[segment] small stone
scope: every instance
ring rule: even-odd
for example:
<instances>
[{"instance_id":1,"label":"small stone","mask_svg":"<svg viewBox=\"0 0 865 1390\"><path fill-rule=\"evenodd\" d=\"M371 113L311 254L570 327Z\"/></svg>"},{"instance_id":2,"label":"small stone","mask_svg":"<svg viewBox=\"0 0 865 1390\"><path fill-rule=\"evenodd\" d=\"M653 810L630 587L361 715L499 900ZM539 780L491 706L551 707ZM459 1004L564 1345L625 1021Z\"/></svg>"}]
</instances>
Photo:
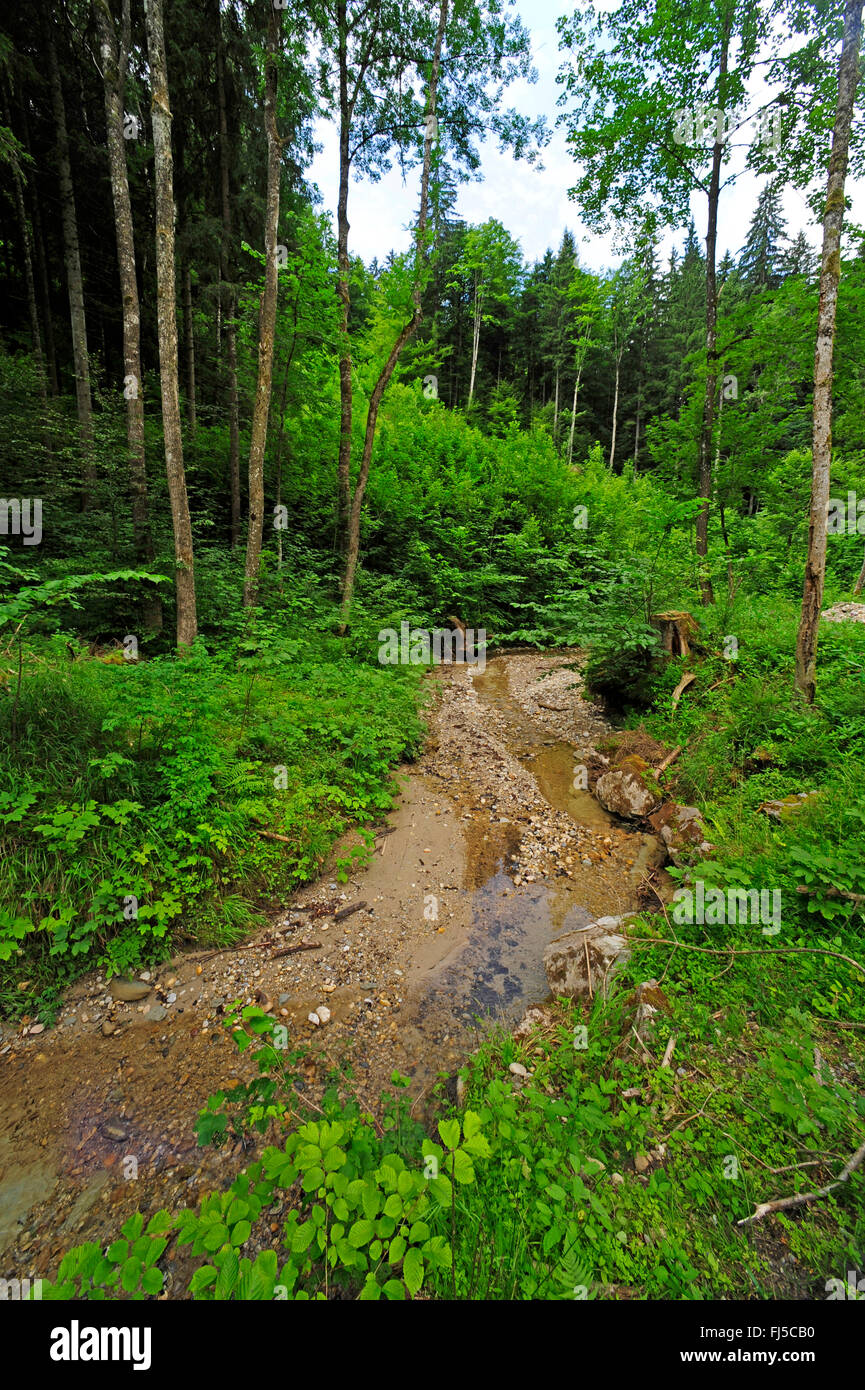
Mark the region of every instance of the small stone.
<instances>
[{"instance_id":1,"label":"small stone","mask_svg":"<svg viewBox=\"0 0 865 1390\"><path fill-rule=\"evenodd\" d=\"M44 1030L44 1024L33 1024L29 1029L29 1033L32 1035L36 1035L42 1033Z\"/></svg>"},{"instance_id":2,"label":"small stone","mask_svg":"<svg viewBox=\"0 0 865 1390\"><path fill-rule=\"evenodd\" d=\"M152 977L150 971L143 971L140 975L140 979L144 981L150 981Z\"/></svg>"},{"instance_id":3,"label":"small stone","mask_svg":"<svg viewBox=\"0 0 865 1390\"><path fill-rule=\"evenodd\" d=\"M144 998L150 991L150 985L140 981L136 981L115 977L110 983L109 989L113 999L128 1002L133 1002ZM86 1021L84 1014L81 1021Z\"/></svg>"},{"instance_id":4,"label":"small stone","mask_svg":"<svg viewBox=\"0 0 865 1390\"><path fill-rule=\"evenodd\" d=\"M645 1155L637 1154L634 1160L634 1164L635 1170L639 1173L643 1173L649 1168L649 1160Z\"/></svg>"},{"instance_id":5,"label":"small stone","mask_svg":"<svg viewBox=\"0 0 865 1390\"><path fill-rule=\"evenodd\" d=\"M310 1012L308 1015L308 1022L315 1026L319 1026L321 1021L318 1014L315 1012Z\"/></svg>"},{"instance_id":6,"label":"small stone","mask_svg":"<svg viewBox=\"0 0 865 1390\"><path fill-rule=\"evenodd\" d=\"M176 1001L177 997L176 992L172 991L167 994L166 998L168 1005L172 1004Z\"/></svg>"},{"instance_id":7,"label":"small stone","mask_svg":"<svg viewBox=\"0 0 865 1390\"><path fill-rule=\"evenodd\" d=\"M152 1004L145 1012L144 1017L147 1022L162 1021L167 1015L167 1009L163 1006L159 1004Z\"/></svg>"},{"instance_id":8,"label":"small stone","mask_svg":"<svg viewBox=\"0 0 865 1390\"><path fill-rule=\"evenodd\" d=\"M112 1035L115 1031L115 1025L109 1020L107 1019L102 1022L102 1034L107 1037Z\"/></svg>"},{"instance_id":9,"label":"small stone","mask_svg":"<svg viewBox=\"0 0 865 1390\"><path fill-rule=\"evenodd\" d=\"M284 992L279 994L278 999L278 1004L281 1006L287 1003L290 998L290 993Z\"/></svg>"},{"instance_id":10,"label":"small stone","mask_svg":"<svg viewBox=\"0 0 865 1390\"><path fill-rule=\"evenodd\" d=\"M331 1010L325 1006L318 1006L316 1012L320 1023L325 1024L329 1022L331 1018Z\"/></svg>"},{"instance_id":11,"label":"small stone","mask_svg":"<svg viewBox=\"0 0 865 1390\"><path fill-rule=\"evenodd\" d=\"M520 1063L516 1062L512 1062L509 1067L510 1073L516 1076L525 1077L529 1075L528 1070Z\"/></svg>"},{"instance_id":12,"label":"small stone","mask_svg":"<svg viewBox=\"0 0 865 1390\"><path fill-rule=\"evenodd\" d=\"M611 1174L611 1180L614 1186L619 1186L624 1184L625 1180L624 1176L621 1173L615 1172Z\"/></svg>"}]
</instances>

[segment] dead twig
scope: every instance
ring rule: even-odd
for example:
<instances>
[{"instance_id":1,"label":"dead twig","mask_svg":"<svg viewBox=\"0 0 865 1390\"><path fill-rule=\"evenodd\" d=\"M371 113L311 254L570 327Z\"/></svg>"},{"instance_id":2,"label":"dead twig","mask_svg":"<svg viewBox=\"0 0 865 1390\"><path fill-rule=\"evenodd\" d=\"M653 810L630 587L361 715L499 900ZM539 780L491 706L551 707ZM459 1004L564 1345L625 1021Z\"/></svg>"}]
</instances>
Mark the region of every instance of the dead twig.
<instances>
[{"instance_id":1,"label":"dead twig","mask_svg":"<svg viewBox=\"0 0 865 1390\"><path fill-rule=\"evenodd\" d=\"M697 679L695 673L686 672L681 679L673 692L672 699L672 711L675 712L678 703L685 689Z\"/></svg>"},{"instance_id":2,"label":"dead twig","mask_svg":"<svg viewBox=\"0 0 865 1390\"><path fill-rule=\"evenodd\" d=\"M859 1167L865 1157L865 1140L845 1165L837 1179L812 1192L797 1194L773 1201L759 1204L752 1215L737 1222L738 1227L751 1224L776 1211L787 1210L800 1206L823 1197L847 1182L852 1173Z\"/></svg>"},{"instance_id":3,"label":"dead twig","mask_svg":"<svg viewBox=\"0 0 865 1390\"><path fill-rule=\"evenodd\" d=\"M631 939L634 945L644 944L662 944L682 949L720 956L771 955L797 953L814 953L828 956L844 961L865 976L865 966L849 956L823 948L793 947L758 948L709 948L663 938L633 936ZM627 925L622 928L627 935Z\"/></svg>"},{"instance_id":4,"label":"dead twig","mask_svg":"<svg viewBox=\"0 0 865 1390\"><path fill-rule=\"evenodd\" d=\"M283 957L303 951L321 948L321 942L302 942L298 944L282 948L271 953L271 959Z\"/></svg>"}]
</instances>

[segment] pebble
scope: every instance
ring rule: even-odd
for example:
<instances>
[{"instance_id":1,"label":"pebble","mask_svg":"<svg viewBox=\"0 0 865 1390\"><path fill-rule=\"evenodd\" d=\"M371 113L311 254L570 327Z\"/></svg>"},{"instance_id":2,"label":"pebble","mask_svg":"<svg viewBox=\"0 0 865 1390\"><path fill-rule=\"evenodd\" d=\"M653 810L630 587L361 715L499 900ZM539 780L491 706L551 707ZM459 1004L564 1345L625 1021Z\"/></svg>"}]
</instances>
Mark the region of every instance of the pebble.
<instances>
[{"instance_id":1,"label":"pebble","mask_svg":"<svg viewBox=\"0 0 865 1390\"><path fill-rule=\"evenodd\" d=\"M529 1073L525 1066L517 1062L512 1062L509 1067L510 1073L516 1076L527 1077Z\"/></svg>"},{"instance_id":2,"label":"pebble","mask_svg":"<svg viewBox=\"0 0 865 1390\"><path fill-rule=\"evenodd\" d=\"M634 1164L635 1168L638 1173L643 1173L649 1168L649 1160L645 1155L637 1154L634 1160Z\"/></svg>"}]
</instances>

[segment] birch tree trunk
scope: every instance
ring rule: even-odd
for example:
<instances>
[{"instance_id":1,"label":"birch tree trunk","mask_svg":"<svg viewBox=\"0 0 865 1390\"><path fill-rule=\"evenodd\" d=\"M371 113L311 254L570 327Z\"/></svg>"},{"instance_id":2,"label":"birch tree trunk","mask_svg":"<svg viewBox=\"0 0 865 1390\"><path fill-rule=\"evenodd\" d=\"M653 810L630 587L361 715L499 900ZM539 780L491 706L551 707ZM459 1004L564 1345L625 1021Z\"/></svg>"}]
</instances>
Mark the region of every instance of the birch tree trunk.
<instances>
[{"instance_id":1,"label":"birch tree trunk","mask_svg":"<svg viewBox=\"0 0 865 1390\"><path fill-rule=\"evenodd\" d=\"M272 7L269 20L265 73L264 116L267 141L267 181L265 231L265 274L259 313L258 377L252 423L249 462L249 513L243 602L245 607L254 606L257 597L263 526L264 494L264 458L271 396L278 285L277 249L282 143L277 132L276 115L278 73L276 61L280 37L280 12Z\"/></svg>"},{"instance_id":2,"label":"birch tree trunk","mask_svg":"<svg viewBox=\"0 0 865 1390\"><path fill-rule=\"evenodd\" d=\"M837 302L841 269L840 254L844 207L844 190L848 161L851 123L859 70L859 51L861 43L863 0L846 0L843 39L839 69L838 92L823 225L823 239L815 357L812 432L812 478L808 547L801 614L796 647L796 685L809 704L814 702L816 691L816 650L825 576L828 511L830 492L833 358Z\"/></svg>"},{"instance_id":3,"label":"birch tree trunk","mask_svg":"<svg viewBox=\"0 0 865 1390\"><path fill-rule=\"evenodd\" d=\"M173 526L176 578L177 648L191 647L197 635L197 622L192 534L184 467L178 380L178 350L175 273L175 243L171 117L163 24L162 0L145 0L148 63L150 67L156 209L157 310L161 394L166 467Z\"/></svg>"}]
</instances>

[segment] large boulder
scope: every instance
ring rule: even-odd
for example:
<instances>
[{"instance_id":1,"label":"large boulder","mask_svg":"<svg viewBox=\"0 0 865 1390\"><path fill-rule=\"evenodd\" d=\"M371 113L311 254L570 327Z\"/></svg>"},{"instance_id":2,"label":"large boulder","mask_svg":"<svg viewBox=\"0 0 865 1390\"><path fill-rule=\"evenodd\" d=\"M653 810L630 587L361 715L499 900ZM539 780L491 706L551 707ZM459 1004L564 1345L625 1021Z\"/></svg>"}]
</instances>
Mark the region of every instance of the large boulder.
<instances>
[{"instance_id":1,"label":"large boulder","mask_svg":"<svg viewBox=\"0 0 865 1390\"><path fill-rule=\"evenodd\" d=\"M635 755L631 755L623 760L615 769L600 776L595 786L595 797L610 812L626 819L643 819L661 805L662 797L650 781L651 773L648 762Z\"/></svg>"},{"instance_id":2,"label":"large boulder","mask_svg":"<svg viewBox=\"0 0 865 1390\"><path fill-rule=\"evenodd\" d=\"M627 961L630 955L625 936L618 931L623 919L619 917L601 917L585 929L566 933L551 942L544 952L543 963L551 992L558 997L580 997L602 991L615 970Z\"/></svg>"}]
</instances>

